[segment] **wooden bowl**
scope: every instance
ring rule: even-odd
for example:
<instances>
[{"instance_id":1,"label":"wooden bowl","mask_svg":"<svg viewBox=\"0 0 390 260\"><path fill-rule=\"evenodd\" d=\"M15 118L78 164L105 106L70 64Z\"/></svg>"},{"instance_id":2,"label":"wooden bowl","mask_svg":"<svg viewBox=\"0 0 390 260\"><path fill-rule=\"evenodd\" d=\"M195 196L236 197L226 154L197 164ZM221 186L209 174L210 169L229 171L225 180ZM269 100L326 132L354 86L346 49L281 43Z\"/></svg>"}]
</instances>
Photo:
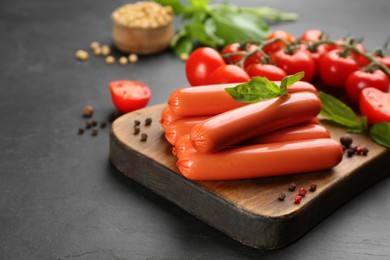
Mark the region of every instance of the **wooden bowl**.
<instances>
[{"instance_id":1,"label":"wooden bowl","mask_svg":"<svg viewBox=\"0 0 390 260\"><path fill-rule=\"evenodd\" d=\"M158 53L169 47L171 41L174 35L173 20L173 12L169 20L166 18L163 23L158 24L154 23L146 23L136 19L142 19L142 14L140 18L136 18L127 23L118 18L120 10L120 7L112 13L113 27L112 37L114 45L122 52L139 54L144 55ZM158 19L159 14L156 11L152 12L148 5L144 10L143 8L137 13L127 14L124 12L121 13L122 18L129 18L122 16L131 15L135 16L144 11L143 15L148 17L153 16L152 18ZM133 8L130 3L126 8ZM153 8L157 8L155 3L149 5L153 5ZM141 5L147 5L149 4L141 3ZM139 9L139 7L133 7Z\"/></svg>"}]
</instances>

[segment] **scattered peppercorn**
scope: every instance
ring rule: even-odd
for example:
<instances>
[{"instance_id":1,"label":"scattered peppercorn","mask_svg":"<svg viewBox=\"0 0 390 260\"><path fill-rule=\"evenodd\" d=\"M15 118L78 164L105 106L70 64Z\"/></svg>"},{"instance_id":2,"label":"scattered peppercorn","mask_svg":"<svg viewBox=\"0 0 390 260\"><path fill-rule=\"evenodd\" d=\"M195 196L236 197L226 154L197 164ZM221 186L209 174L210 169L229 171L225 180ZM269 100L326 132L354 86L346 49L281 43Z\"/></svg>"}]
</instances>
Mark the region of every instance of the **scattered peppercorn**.
<instances>
[{"instance_id":1,"label":"scattered peppercorn","mask_svg":"<svg viewBox=\"0 0 390 260\"><path fill-rule=\"evenodd\" d=\"M312 192L316 191L317 187L317 185L315 184L311 184L309 190Z\"/></svg>"},{"instance_id":2,"label":"scattered peppercorn","mask_svg":"<svg viewBox=\"0 0 390 260\"><path fill-rule=\"evenodd\" d=\"M278 200L282 201L286 199L286 193L282 192L279 194Z\"/></svg>"},{"instance_id":3,"label":"scattered peppercorn","mask_svg":"<svg viewBox=\"0 0 390 260\"><path fill-rule=\"evenodd\" d=\"M348 148L347 151L347 155L348 157L352 157L355 153L355 149L353 148Z\"/></svg>"},{"instance_id":4,"label":"scattered peppercorn","mask_svg":"<svg viewBox=\"0 0 390 260\"><path fill-rule=\"evenodd\" d=\"M295 197L294 202L295 204L299 204L301 202L302 198L303 197L299 195Z\"/></svg>"},{"instance_id":5,"label":"scattered peppercorn","mask_svg":"<svg viewBox=\"0 0 390 260\"><path fill-rule=\"evenodd\" d=\"M135 125L133 133L134 135L138 135L140 133L140 129L137 125L136 127Z\"/></svg>"},{"instance_id":6,"label":"scattered peppercorn","mask_svg":"<svg viewBox=\"0 0 390 260\"><path fill-rule=\"evenodd\" d=\"M148 135L146 133L142 133L141 135L141 139L139 139L143 142L147 141Z\"/></svg>"},{"instance_id":7,"label":"scattered peppercorn","mask_svg":"<svg viewBox=\"0 0 390 260\"><path fill-rule=\"evenodd\" d=\"M340 139L340 142L344 147L349 148L353 142L352 136L348 134L343 135Z\"/></svg>"},{"instance_id":8,"label":"scattered peppercorn","mask_svg":"<svg viewBox=\"0 0 390 260\"><path fill-rule=\"evenodd\" d=\"M145 121L145 126L150 126L152 122L152 118L146 118Z\"/></svg>"},{"instance_id":9,"label":"scattered peppercorn","mask_svg":"<svg viewBox=\"0 0 390 260\"><path fill-rule=\"evenodd\" d=\"M107 126L107 122L105 121L101 121L100 124L100 128L105 128Z\"/></svg>"},{"instance_id":10,"label":"scattered peppercorn","mask_svg":"<svg viewBox=\"0 0 390 260\"><path fill-rule=\"evenodd\" d=\"M297 186L295 183L291 183L288 189L290 191L295 191Z\"/></svg>"},{"instance_id":11,"label":"scattered peppercorn","mask_svg":"<svg viewBox=\"0 0 390 260\"><path fill-rule=\"evenodd\" d=\"M78 134L81 135L84 133L84 129L83 128L79 128L78 130Z\"/></svg>"},{"instance_id":12,"label":"scattered peppercorn","mask_svg":"<svg viewBox=\"0 0 390 260\"><path fill-rule=\"evenodd\" d=\"M97 126L97 124L98 124L96 120L92 120L91 123L93 127Z\"/></svg>"},{"instance_id":13,"label":"scattered peppercorn","mask_svg":"<svg viewBox=\"0 0 390 260\"><path fill-rule=\"evenodd\" d=\"M367 155L369 151L370 150L366 147L364 147L362 153L363 156L367 156Z\"/></svg>"},{"instance_id":14,"label":"scattered peppercorn","mask_svg":"<svg viewBox=\"0 0 390 260\"><path fill-rule=\"evenodd\" d=\"M287 195L283 192L282 191L279 195L278 200L283 201L285 200L286 196Z\"/></svg>"},{"instance_id":15,"label":"scattered peppercorn","mask_svg":"<svg viewBox=\"0 0 390 260\"><path fill-rule=\"evenodd\" d=\"M90 129L92 127L92 123L89 121L87 121L86 124L86 129Z\"/></svg>"},{"instance_id":16,"label":"scattered peppercorn","mask_svg":"<svg viewBox=\"0 0 390 260\"><path fill-rule=\"evenodd\" d=\"M92 137L93 136L97 136L98 134L98 129L97 128L93 128L91 132Z\"/></svg>"},{"instance_id":17,"label":"scattered peppercorn","mask_svg":"<svg viewBox=\"0 0 390 260\"><path fill-rule=\"evenodd\" d=\"M304 188L300 188L299 191L299 193L298 193L301 197L305 197L307 190Z\"/></svg>"},{"instance_id":18,"label":"scattered peppercorn","mask_svg":"<svg viewBox=\"0 0 390 260\"><path fill-rule=\"evenodd\" d=\"M92 117L94 110L92 106L87 105L87 107L86 105L83 109L83 116L86 117Z\"/></svg>"},{"instance_id":19,"label":"scattered peppercorn","mask_svg":"<svg viewBox=\"0 0 390 260\"><path fill-rule=\"evenodd\" d=\"M134 126L139 126L141 122L139 121L141 120L134 120Z\"/></svg>"}]
</instances>

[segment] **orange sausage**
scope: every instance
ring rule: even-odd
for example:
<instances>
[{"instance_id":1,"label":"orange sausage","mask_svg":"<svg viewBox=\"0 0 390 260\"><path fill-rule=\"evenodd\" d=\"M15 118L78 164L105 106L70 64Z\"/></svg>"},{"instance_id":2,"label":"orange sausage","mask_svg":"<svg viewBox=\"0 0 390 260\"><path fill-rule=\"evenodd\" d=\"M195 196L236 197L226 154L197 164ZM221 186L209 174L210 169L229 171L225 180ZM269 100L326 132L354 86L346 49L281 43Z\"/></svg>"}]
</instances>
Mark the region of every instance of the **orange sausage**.
<instances>
[{"instance_id":1,"label":"orange sausage","mask_svg":"<svg viewBox=\"0 0 390 260\"><path fill-rule=\"evenodd\" d=\"M244 141L234 146L240 146L258 144L272 143L293 141L314 139L323 138L330 138L330 134L328 130L324 127L320 125L314 124L300 124L267 133ZM196 151L191 143L189 134L186 134L177 139L175 146L172 148L172 152L175 156L179 157L187 151L187 150L192 149Z\"/></svg>"},{"instance_id":2,"label":"orange sausage","mask_svg":"<svg viewBox=\"0 0 390 260\"><path fill-rule=\"evenodd\" d=\"M290 95L271 99L264 101L250 104L215 116L201 122L193 127L190 133L190 139L195 148L200 152L211 153L253 137L279 129L308 121L319 114L321 107L321 101L317 95L309 92L298 92Z\"/></svg>"},{"instance_id":3,"label":"orange sausage","mask_svg":"<svg viewBox=\"0 0 390 260\"><path fill-rule=\"evenodd\" d=\"M160 122L161 126L162 124L163 129L167 129L165 128L172 122L182 117L174 113L168 105L164 107L161 113Z\"/></svg>"},{"instance_id":4,"label":"orange sausage","mask_svg":"<svg viewBox=\"0 0 390 260\"><path fill-rule=\"evenodd\" d=\"M215 115L249 104L247 103L242 103L234 100L225 90L225 88L229 88L237 86L239 84L222 84L218 85L214 85L191 87L183 88L173 91L168 100L168 104L177 115L186 116ZM307 92L317 93L317 89L310 83L300 81L295 83L287 89L289 94L293 93L306 91Z\"/></svg>"},{"instance_id":5,"label":"orange sausage","mask_svg":"<svg viewBox=\"0 0 390 260\"><path fill-rule=\"evenodd\" d=\"M177 140L182 136L189 133L194 126L211 117L205 117L199 116L201 117L184 117L176 120L172 122L166 127L165 132L165 137L168 142L172 145L175 146Z\"/></svg>"},{"instance_id":6,"label":"orange sausage","mask_svg":"<svg viewBox=\"0 0 390 260\"><path fill-rule=\"evenodd\" d=\"M343 154L341 143L329 138L298 141L253 145L221 150L217 153L207 154L189 150L182 154L177 162L177 166L182 174L186 177L193 180L225 180L251 178L289 174L301 173L329 169L335 166L342 160Z\"/></svg>"},{"instance_id":7,"label":"orange sausage","mask_svg":"<svg viewBox=\"0 0 390 260\"><path fill-rule=\"evenodd\" d=\"M243 142L250 144L272 143L276 142L285 142L299 140L304 140L322 138L330 138L330 134L328 130L324 127L320 125L316 124L299 124L301 125L296 125L289 127L284 128L261 135L255 137Z\"/></svg>"}]
</instances>

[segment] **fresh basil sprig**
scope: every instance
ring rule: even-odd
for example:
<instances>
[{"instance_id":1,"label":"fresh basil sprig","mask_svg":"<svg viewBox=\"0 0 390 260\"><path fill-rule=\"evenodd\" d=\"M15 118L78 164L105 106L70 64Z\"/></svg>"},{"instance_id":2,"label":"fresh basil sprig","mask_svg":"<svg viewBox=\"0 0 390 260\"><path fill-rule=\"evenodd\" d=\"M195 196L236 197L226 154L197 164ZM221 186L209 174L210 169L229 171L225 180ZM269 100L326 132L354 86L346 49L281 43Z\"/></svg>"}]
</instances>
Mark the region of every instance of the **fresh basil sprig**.
<instances>
[{"instance_id":1,"label":"fresh basil sprig","mask_svg":"<svg viewBox=\"0 0 390 260\"><path fill-rule=\"evenodd\" d=\"M364 133L367 129L367 122L365 118L359 119L352 109L342 102L334 97L330 95L323 92L319 91L319 96L321 100L322 104L322 109L320 114L326 118L348 128L350 132L360 133Z\"/></svg>"},{"instance_id":2,"label":"fresh basil sprig","mask_svg":"<svg viewBox=\"0 0 390 260\"><path fill-rule=\"evenodd\" d=\"M354 113L352 109L342 102L334 97L323 92L319 91L319 95L322 102L322 109L320 114L326 118L338 124L348 128L348 131L356 133L368 133L372 140L377 143L385 147L390 148L390 123L386 122L382 122L372 125L368 131L368 125L366 117L363 117L359 120L358 116Z\"/></svg>"},{"instance_id":3,"label":"fresh basil sprig","mask_svg":"<svg viewBox=\"0 0 390 260\"><path fill-rule=\"evenodd\" d=\"M287 88L304 77L304 71L285 77L280 84L280 87L273 82L264 77L254 77L249 81L231 88L225 88L225 91L231 95L234 99L240 102L257 102L265 100L276 97L287 95Z\"/></svg>"},{"instance_id":4,"label":"fresh basil sprig","mask_svg":"<svg viewBox=\"0 0 390 260\"><path fill-rule=\"evenodd\" d=\"M227 3L221 4L210 4L208 0L188 0L186 5L179 0L153 0L164 6L171 6L176 16L181 18L182 22L179 27L170 45L178 56L184 53L189 54L196 45L200 44L216 48L235 42L245 42L253 40L259 41L265 39L269 32L269 24L276 23L283 21L292 21L296 20L298 16L294 13L284 13L274 8L264 7L241 7Z\"/></svg>"}]
</instances>

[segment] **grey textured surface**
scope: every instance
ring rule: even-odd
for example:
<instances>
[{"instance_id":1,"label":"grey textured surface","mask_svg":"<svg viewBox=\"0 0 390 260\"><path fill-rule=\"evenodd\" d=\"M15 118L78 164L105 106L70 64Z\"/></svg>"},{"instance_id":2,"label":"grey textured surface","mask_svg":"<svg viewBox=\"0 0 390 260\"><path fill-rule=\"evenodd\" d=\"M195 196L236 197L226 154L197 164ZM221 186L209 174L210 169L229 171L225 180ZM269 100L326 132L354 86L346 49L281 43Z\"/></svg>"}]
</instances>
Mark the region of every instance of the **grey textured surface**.
<instances>
[{"instance_id":1,"label":"grey textured surface","mask_svg":"<svg viewBox=\"0 0 390 260\"><path fill-rule=\"evenodd\" d=\"M141 58L137 64L125 66L107 66L101 58L92 57L86 62L77 62L73 54L79 48L88 48L91 41L111 43L111 27L110 12L127 1L94 1L90 0L44 1L1 0L0 5L0 220L0 259L295 259L390 259L390 179L386 178L368 189L338 210L289 247L274 251L260 251L241 245L117 172L108 160L108 128L101 130L96 138L86 134L78 137L77 130L87 121L80 116L83 106L89 104L95 107L94 119L105 120L113 110L107 86L114 79L135 79L150 85L154 92L150 105L164 102L173 89L187 85L183 64L168 51L157 55ZM386 0L332 1L259 1L230 1L249 6L268 5L300 14L299 20L294 23L282 24L272 27L285 29L298 36L306 29L319 28L337 38L348 34L364 38L369 49L381 46L390 35L389 23L390 2Z\"/></svg>"}]
</instances>

